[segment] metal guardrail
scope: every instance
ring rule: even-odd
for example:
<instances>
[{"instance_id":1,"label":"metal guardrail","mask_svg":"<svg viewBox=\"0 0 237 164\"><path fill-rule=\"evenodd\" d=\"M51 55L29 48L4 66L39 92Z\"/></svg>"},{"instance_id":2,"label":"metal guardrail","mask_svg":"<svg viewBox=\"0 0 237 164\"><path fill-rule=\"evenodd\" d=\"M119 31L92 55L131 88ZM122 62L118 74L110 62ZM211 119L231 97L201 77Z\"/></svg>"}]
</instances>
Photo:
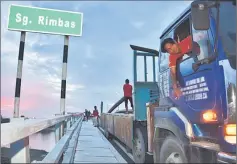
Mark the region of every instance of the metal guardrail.
<instances>
[{"instance_id":1,"label":"metal guardrail","mask_svg":"<svg viewBox=\"0 0 237 164\"><path fill-rule=\"evenodd\" d=\"M68 144L74 133L74 132L78 130L78 127L81 127L82 121L83 118L81 116L71 128L67 130L66 134L58 141L56 145L51 152L49 152L46 156L40 163L59 163L60 159L61 159L63 154L65 150L68 146ZM71 154L68 154L69 162L71 162L71 160L74 154L73 155L73 151ZM76 146L75 141L76 140L72 140L74 141L74 146ZM64 159L65 161L65 158Z\"/></svg>"},{"instance_id":2,"label":"metal guardrail","mask_svg":"<svg viewBox=\"0 0 237 164\"><path fill-rule=\"evenodd\" d=\"M82 125L83 118L81 118L81 122L79 122L78 128L75 130L67 146L67 148L65 152L64 153L62 163L73 163L74 158L76 150L78 140ZM70 129L69 132L70 134Z\"/></svg>"},{"instance_id":3,"label":"metal guardrail","mask_svg":"<svg viewBox=\"0 0 237 164\"><path fill-rule=\"evenodd\" d=\"M65 124L66 122L67 127L70 127L77 119L81 117L80 115L63 115L59 116L52 117L48 119L29 119L25 120L22 118L13 118L10 123L6 123L1 125L1 147L10 145L10 155L11 163L30 163L29 141L29 136L47 128L55 125L56 127L56 139L57 137L56 143L62 137L64 132Z\"/></svg>"}]
</instances>

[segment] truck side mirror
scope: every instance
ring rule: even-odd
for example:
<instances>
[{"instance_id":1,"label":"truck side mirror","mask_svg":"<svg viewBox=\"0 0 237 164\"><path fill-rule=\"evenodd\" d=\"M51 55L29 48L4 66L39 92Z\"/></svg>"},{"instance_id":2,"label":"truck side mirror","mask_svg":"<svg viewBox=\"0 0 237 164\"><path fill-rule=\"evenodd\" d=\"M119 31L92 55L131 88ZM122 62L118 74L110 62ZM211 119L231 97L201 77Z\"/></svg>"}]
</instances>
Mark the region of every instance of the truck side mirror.
<instances>
[{"instance_id":1,"label":"truck side mirror","mask_svg":"<svg viewBox=\"0 0 237 164\"><path fill-rule=\"evenodd\" d=\"M191 3L191 13L193 26L195 30L208 30L210 26L209 13L209 6L211 5L210 2L205 2L201 0L198 0Z\"/></svg>"}]
</instances>

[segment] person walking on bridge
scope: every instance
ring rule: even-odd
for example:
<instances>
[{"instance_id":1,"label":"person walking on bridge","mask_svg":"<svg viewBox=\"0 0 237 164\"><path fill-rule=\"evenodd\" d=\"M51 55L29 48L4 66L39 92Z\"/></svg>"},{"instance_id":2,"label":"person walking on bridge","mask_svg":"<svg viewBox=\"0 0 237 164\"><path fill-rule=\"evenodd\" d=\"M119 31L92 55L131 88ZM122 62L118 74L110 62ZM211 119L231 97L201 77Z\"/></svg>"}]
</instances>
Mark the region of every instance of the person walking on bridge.
<instances>
[{"instance_id":1,"label":"person walking on bridge","mask_svg":"<svg viewBox=\"0 0 237 164\"><path fill-rule=\"evenodd\" d=\"M127 79L126 78L125 83L123 87L124 94L125 102L126 113L128 114L128 101L129 99L132 108L133 110L133 104L132 93L133 89L132 85L129 84L129 80Z\"/></svg>"},{"instance_id":2,"label":"person walking on bridge","mask_svg":"<svg viewBox=\"0 0 237 164\"><path fill-rule=\"evenodd\" d=\"M86 108L85 110L85 114L86 120L87 122L89 118L89 112Z\"/></svg>"},{"instance_id":3,"label":"person walking on bridge","mask_svg":"<svg viewBox=\"0 0 237 164\"><path fill-rule=\"evenodd\" d=\"M98 113L97 106L94 106L93 115L93 123L96 128L98 125L99 111Z\"/></svg>"}]
</instances>

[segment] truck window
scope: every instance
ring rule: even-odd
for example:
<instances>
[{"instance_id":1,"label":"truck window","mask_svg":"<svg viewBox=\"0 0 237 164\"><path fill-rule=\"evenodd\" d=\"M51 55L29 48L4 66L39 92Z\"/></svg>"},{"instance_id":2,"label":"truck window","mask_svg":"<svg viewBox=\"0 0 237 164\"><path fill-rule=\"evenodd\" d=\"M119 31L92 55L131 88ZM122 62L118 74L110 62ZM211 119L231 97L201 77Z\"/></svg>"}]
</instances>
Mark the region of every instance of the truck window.
<instances>
[{"instance_id":1,"label":"truck window","mask_svg":"<svg viewBox=\"0 0 237 164\"><path fill-rule=\"evenodd\" d=\"M159 71L162 72L166 70L167 68L168 70L169 58L169 53L166 53L160 52L160 60L159 58L160 64ZM162 38L161 43L164 39L169 38L173 38L173 31L171 31L171 32L164 36L164 38Z\"/></svg>"},{"instance_id":2,"label":"truck window","mask_svg":"<svg viewBox=\"0 0 237 164\"><path fill-rule=\"evenodd\" d=\"M175 29L174 34L174 40L177 40L175 41L179 43L181 42L191 35L190 28L190 22L189 18L187 18Z\"/></svg>"},{"instance_id":3,"label":"truck window","mask_svg":"<svg viewBox=\"0 0 237 164\"><path fill-rule=\"evenodd\" d=\"M212 36L208 33L210 33L210 31L199 30L195 30L193 26L192 27L193 43L193 51L192 51L194 55L198 57L196 58L199 60L201 60L208 57L208 56L212 54L211 51L211 44L209 36Z\"/></svg>"},{"instance_id":4,"label":"truck window","mask_svg":"<svg viewBox=\"0 0 237 164\"><path fill-rule=\"evenodd\" d=\"M188 16L187 18L186 18L182 21L180 25L178 25L174 31L174 41L175 39L177 43L178 42L181 46L181 44L186 46L187 48L188 46L187 50L187 54L183 54L185 55L179 60L182 60L188 57L188 54L191 52L192 48L192 42L190 26L190 20Z\"/></svg>"},{"instance_id":5,"label":"truck window","mask_svg":"<svg viewBox=\"0 0 237 164\"><path fill-rule=\"evenodd\" d=\"M177 42L181 44L186 44L190 49L191 51L191 34L190 25L190 21L189 17L186 17L174 30L168 34L163 38L162 37L161 43L164 39L168 38L172 38ZM169 61L169 53L162 53L161 51L160 60L160 72L164 71L164 70L168 69ZM185 54L183 58L186 58L187 54L186 56Z\"/></svg>"},{"instance_id":6,"label":"truck window","mask_svg":"<svg viewBox=\"0 0 237 164\"><path fill-rule=\"evenodd\" d=\"M183 78L180 76L187 76L193 73L194 71L192 67L192 64L207 57L212 54L211 51L211 46L210 37L213 35L209 32L211 31L195 30L192 25L192 40L190 40L192 43L191 49L190 53L187 54L183 56L182 60L179 60L179 70L178 79L180 83L182 83L180 80ZM186 40L185 42L187 42Z\"/></svg>"}]
</instances>

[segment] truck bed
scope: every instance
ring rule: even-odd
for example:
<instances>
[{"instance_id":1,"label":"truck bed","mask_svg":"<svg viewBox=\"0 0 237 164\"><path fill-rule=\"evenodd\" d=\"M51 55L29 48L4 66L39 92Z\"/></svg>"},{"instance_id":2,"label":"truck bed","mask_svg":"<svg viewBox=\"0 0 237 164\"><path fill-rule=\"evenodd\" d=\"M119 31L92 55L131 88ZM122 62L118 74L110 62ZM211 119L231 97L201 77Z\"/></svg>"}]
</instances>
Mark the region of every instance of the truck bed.
<instances>
[{"instance_id":1,"label":"truck bed","mask_svg":"<svg viewBox=\"0 0 237 164\"><path fill-rule=\"evenodd\" d=\"M114 113L102 113L101 118L101 125L104 130L108 132L112 135L119 139L119 140L131 149L132 149L132 145L133 131L132 133L133 125L133 114Z\"/></svg>"}]
</instances>

